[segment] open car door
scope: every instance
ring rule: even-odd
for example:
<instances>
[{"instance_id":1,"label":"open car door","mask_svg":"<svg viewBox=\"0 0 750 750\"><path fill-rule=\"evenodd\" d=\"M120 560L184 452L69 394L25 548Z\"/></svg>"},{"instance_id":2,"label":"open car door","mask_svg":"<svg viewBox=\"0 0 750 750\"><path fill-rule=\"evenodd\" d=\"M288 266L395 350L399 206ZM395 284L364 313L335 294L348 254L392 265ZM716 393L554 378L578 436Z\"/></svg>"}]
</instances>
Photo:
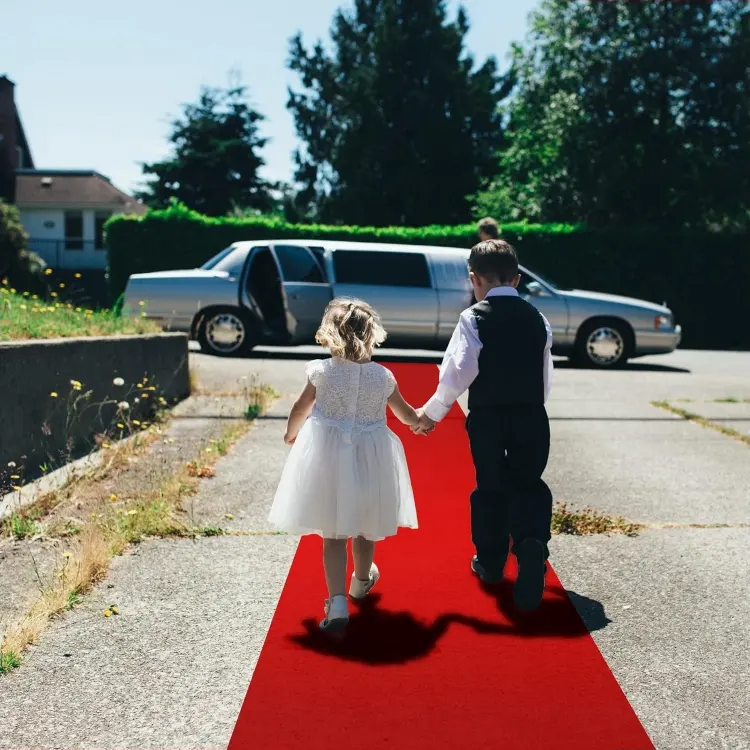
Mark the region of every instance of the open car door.
<instances>
[{"instance_id":1,"label":"open car door","mask_svg":"<svg viewBox=\"0 0 750 750\"><path fill-rule=\"evenodd\" d=\"M291 244L273 244L271 248L281 273L281 288L286 317L286 324L291 344L301 344L312 343L326 307L332 298L332 288L327 278L325 268L308 246Z\"/></svg>"}]
</instances>

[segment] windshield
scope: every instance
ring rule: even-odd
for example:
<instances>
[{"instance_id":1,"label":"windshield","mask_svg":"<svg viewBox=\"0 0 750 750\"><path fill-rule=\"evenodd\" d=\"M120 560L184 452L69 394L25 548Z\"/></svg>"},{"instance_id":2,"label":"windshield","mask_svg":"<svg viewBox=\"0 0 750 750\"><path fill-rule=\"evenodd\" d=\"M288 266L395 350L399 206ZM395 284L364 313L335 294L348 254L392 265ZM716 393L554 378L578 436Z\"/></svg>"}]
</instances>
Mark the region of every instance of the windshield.
<instances>
[{"instance_id":1,"label":"windshield","mask_svg":"<svg viewBox=\"0 0 750 750\"><path fill-rule=\"evenodd\" d=\"M534 277L547 286L551 289L557 291L561 290L562 288L547 278L532 269L526 268L527 274Z\"/></svg>"},{"instance_id":2,"label":"windshield","mask_svg":"<svg viewBox=\"0 0 750 750\"><path fill-rule=\"evenodd\" d=\"M233 248L232 247L228 247L210 259L199 268L202 270L211 270L215 268L217 264L225 258L228 254L232 252Z\"/></svg>"},{"instance_id":3,"label":"windshield","mask_svg":"<svg viewBox=\"0 0 750 750\"><path fill-rule=\"evenodd\" d=\"M236 277L241 275L248 253L248 248L238 247L230 247L220 253L202 266L202 270L210 270L227 273L231 277Z\"/></svg>"}]
</instances>

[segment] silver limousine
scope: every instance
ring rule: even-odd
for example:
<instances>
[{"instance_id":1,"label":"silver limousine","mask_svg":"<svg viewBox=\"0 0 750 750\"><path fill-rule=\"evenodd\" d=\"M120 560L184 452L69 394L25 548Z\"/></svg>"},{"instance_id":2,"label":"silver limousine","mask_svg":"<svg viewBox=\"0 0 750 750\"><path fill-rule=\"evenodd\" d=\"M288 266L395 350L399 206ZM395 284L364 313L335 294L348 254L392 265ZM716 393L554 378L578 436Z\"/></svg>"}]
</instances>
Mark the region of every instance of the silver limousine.
<instances>
[{"instance_id":1,"label":"silver limousine","mask_svg":"<svg viewBox=\"0 0 750 750\"><path fill-rule=\"evenodd\" d=\"M439 350L447 344L462 310L471 304L472 295L467 273L468 249L308 240L293 240L233 243L198 269L135 274L128 280L123 309L143 312L169 330L189 332L206 352L222 356L239 356L258 345L298 345L312 343L324 310L330 299L340 296L361 298L378 309L389 336L389 346ZM586 365L609 369L637 356L671 352L680 344L681 330L668 307L627 297L561 288L523 267L519 292L546 316L554 332L554 353L570 356Z\"/></svg>"}]
</instances>

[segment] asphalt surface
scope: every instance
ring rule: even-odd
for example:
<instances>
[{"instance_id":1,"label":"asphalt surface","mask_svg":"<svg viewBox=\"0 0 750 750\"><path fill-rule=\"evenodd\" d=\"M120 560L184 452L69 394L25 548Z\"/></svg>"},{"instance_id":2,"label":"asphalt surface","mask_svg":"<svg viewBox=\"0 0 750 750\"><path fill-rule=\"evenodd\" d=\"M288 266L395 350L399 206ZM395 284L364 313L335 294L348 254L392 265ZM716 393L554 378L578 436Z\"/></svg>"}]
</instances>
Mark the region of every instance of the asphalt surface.
<instances>
[{"instance_id":1,"label":"asphalt surface","mask_svg":"<svg viewBox=\"0 0 750 750\"><path fill-rule=\"evenodd\" d=\"M647 523L639 537L554 537L551 561L611 668L658 749L750 749L750 604L747 597L750 562L750 446L650 405L658 400L744 430L750 417L748 404L724 401L750 399L750 353L682 352L641 360L620 372L577 371L559 362L549 406L553 446L546 478L557 498ZM52 625L19 670L0 680L0 748L225 748L296 546L294 538L270 535L265 519L286 452L281 440L286 412L303 382L303 362L317 355L315 349L284 351L264 350L245 360L220 360L196 354L191 361L203 388L229 390L251 372L283 393L273 410L218 464L216 478L204 483L193 507L205 520L233 517L221 523L254 535L187 541L152 541L117 560L107 580L83 604ZM429 362L440 361L435 352L384 352L382 356ZM122 616L102 618L102 608L115 600ZM540 696L554 711L554 696Z\"/></svg>"}]
</instances>

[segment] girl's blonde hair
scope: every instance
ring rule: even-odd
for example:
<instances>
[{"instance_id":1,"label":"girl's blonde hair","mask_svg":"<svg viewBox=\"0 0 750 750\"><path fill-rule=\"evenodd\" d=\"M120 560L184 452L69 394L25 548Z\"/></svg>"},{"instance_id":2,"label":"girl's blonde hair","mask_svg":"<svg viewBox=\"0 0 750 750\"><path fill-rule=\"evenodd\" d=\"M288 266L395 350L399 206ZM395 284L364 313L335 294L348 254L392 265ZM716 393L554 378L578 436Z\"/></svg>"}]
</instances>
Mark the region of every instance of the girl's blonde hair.
<instances>
[{"instance_id":1,"label":"girl's blonde hair","mask_svg":"<svg viewBox=\"0 0 750 750\"><path fill-rule=\"evenodd\" d=\"M333 356L356 362L369 359L375 347L383 343L387 334L376 311L367 303L354 299L338 298L330 302L324 314L321 325L316 334L316 342L328 348Z\"/></svg>"}]
</instances>

